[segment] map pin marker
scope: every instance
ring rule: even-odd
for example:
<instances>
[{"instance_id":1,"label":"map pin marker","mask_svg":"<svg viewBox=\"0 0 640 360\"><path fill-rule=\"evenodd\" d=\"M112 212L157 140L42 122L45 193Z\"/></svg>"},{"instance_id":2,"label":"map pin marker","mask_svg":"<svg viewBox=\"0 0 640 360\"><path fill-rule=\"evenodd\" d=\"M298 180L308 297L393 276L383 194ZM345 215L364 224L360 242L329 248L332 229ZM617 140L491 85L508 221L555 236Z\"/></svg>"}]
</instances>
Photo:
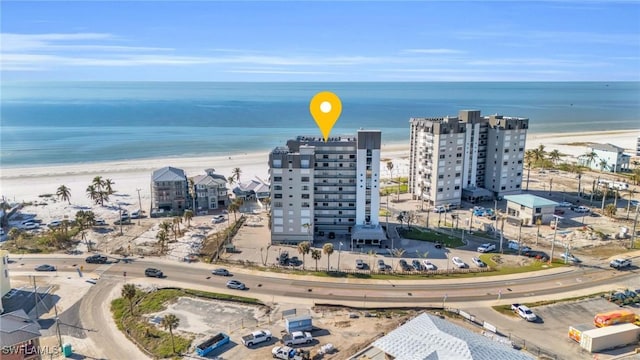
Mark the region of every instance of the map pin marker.
<instances>
[{"instance_id":1,"label":"map pin marker","mask_svg":"<svg viewBox=\"0 0 640 360\"><path fill-rule=\"evenodd\" d=\"M333 127L340 116L342 108L340 98L332 92L324 91L316 94L310 101L310 112L321 131L325 142L326 142Z\"/></svg>"}]
</instances>

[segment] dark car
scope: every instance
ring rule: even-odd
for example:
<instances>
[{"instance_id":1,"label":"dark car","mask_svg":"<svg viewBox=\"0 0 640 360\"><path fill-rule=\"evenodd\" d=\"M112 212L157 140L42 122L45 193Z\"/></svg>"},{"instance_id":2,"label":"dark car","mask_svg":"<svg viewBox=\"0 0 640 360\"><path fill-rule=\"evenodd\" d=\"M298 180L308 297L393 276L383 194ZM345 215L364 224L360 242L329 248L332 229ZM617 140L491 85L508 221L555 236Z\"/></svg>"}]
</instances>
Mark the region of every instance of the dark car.
<instances>
[{"instance_id":1,"label":"dark car","mask_svg":"<svg viewBox=\"0 0 640 360\"><path fill-rule=\"evenodd\" d=\"M438 242L435 243L435 248L440 249L443 247L443 243L438 241Z\"/></svg>"},{"instance_id":2,"label":"dark car","mask_svg":"<svg viewBox=\"0 0 640 360\"><path fill-rule=\"evenodd\" d=\"M399 259L399 264L403 271L411 271L413 268L408 264L406 260L402 259L400 261Z\"/></svg>"},{"instance_id":3,"label":"dark car","mask_svg":"<svg viewBox=\"0 0 640 360\"><path fill-rule=\"evenodd\" d=\"M423 270L422 264L421 264L419 260L415 260L415 258L412 262L412 265L415 270L419 271Z\"/></svg>"},{"instance_id":4,"label":"dark car","mask_svg":"<svg viewBox=\"0 0 640 360\"><path fill-rule=\"evenodd\" d=\"M527 250L522 252L522 255L529 257L535 258L539 260L548 261L549 257L546 253L542 251L532 250Z\"/></svg>"},{"instance_id":5,"label":"dark car","mask_svg":"<svg viewBox=\"0 0 640 360\"><path fill-rule=\"evenodd\" d=\"M88 263L104 264L107 263L107 257L102 255L96 254L88 257L84 260Z\"/></svg>"},{"instance_id":6,"label":"dark car","mask_svg":"<svg viewBox=\"0 0 640 360\"><path fill-rule=\"evenodd\" d=\"M161 278L164 276L162 271L158 269L154 268L149 268L145 269L145 276L150 277L154 277Z\"/></svg>"},{"instance_id":7,"label":"dark car","mask_svg":"<svg viewBox=\"0 0 640 360\"><path fill-rule=\"evenodd\" d=\"M35 268L35 271L56 271L56 267L52 265L44 264L42 265L40 265Z\"/></svg>"}]
</instances>

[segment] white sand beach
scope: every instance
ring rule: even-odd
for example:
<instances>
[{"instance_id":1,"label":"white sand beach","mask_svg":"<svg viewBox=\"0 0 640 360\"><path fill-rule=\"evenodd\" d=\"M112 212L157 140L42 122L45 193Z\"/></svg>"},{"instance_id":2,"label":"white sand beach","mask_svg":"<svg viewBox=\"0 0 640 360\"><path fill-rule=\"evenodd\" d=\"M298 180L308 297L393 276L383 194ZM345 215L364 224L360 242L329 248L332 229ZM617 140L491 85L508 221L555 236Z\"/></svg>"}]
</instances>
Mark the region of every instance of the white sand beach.
<instances>
[{"instance_id":1,"label":"white sand beach","mask_svg":"<svg viewBox=\"0 0 640 360\"><path fill-rule=\"evenodd\" d=\"M43 199L38 195L55 194L57 187L64 184L71 189L71 206L66 202L48 200L48 206L29 207L29 212L35 214L44 222L62 218L65 214L72 218L77 210L90 208L100 217L111 219L117 217L117 201L130 210L138 207L138 188L140 192L141 208L147 212L150 207L150 178L153 170L166 166L171 166L184 169L189 177L204 173L205 168L215 168L218 173L230 176L233 168L239 167L242 171L241 182L255 178L268 179L268 152L261 152L227 156L151 159L37 167L9 168L0 169L1 195L10 201L39 202ZM561 153L576 157L586 152L586 146L569 144L602 143L608 142L626 149L628 153L634 154L639 131L622 131L546 134L529 134L527 140L527 148L535 148L541 144L545 145L547 152L557 148ZM105 207L97 206L86 196L85 190L95 176L112 179L115 183L114 188L117 192ZM394 143L384 145L382 151L382 162L389 160L394 162L394 176L408 176L409 143ZM386 167L382 163L383 177L390 177Z\"/></svg>"}]
</instances>

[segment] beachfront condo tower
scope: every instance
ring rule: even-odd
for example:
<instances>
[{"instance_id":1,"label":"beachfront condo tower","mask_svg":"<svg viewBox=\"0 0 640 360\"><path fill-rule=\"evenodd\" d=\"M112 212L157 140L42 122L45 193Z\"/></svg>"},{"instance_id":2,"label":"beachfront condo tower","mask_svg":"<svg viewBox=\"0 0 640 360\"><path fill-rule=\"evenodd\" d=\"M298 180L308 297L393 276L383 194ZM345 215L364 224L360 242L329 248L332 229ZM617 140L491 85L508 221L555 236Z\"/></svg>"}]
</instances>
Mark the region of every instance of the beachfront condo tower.
<instances>
[{"instance_id":1,"label":"beachfront condo tower","mask_svg":"<svg viewBox=\"0 0 640 360\"><path fill-rule=\"evenodd\" d=\"M345 240L344 246L356 247L363 244L381 246L386 236L378 220L380 202L379 189L381 132L376 130L359 130L355 136L331 136L326 142L321 137L303 136L287 141L286 146L275 148L269 155L271 194L271 235L272 243L283 243L294 244L304 241L331 239Z\"/></svg>"},{"instance_id":2,"label":"beachfront condo tower","mask_svg":"<svg viewBox=\"0 0 640 360\"><path fill-rule=\"evenodd\" d=\"M528 118L510 117L499 115L481 116L480 110L461 110L457 117L450 116L439 118L410 118L410 156L409 189L413 198L422 200L427 204L435 206L459 206L462 200L474 203L479 201L500 198L504 195L520 193L522 180L526 135L529 122Z\"/></svg>"}]
</instances>

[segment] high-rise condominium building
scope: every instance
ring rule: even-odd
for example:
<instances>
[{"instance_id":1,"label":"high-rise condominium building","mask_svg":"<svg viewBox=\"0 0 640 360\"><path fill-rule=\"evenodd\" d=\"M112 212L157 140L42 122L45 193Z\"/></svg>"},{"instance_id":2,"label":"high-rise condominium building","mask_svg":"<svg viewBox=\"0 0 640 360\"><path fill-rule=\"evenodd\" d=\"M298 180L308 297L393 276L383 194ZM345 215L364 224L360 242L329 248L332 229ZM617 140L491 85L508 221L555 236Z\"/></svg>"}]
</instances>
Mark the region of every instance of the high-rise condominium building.
<instances>
[{"instance_id":1,"label":"high-rise condominium building","mask_svg":"<svg viewBox=\"0 0 640 360\"><path fill-rule=\"evenodd\" d=\"M462 110L457 117L429 118L410 118L410 140L411 144L410 157L409 187L414 199L421 199L431 205L459 205L462 200L472 202L501 197L506 194L520 193L521 189L526 136L529 119L498 115L482 116L479 110Z\"/></svg>"},{"instance_id":2,"label":"high-rise condominium building","mask_svg":"<svg viewBox=\"0 0 640 360\"><path fill-rule=\"evenodd\" d=\"M288 140L286 147L277 147L269 155L272 215L271 220L272 243L295 243L317 239L344 239L351 242L351 246L358 244L378 244L385 239L385 234L378 222L380 200L379 191L381 131L359 130L356 136L343 136L331 137L325 142L322 138L300 136L293 140Z\"/></svg>"}]
</instances>

